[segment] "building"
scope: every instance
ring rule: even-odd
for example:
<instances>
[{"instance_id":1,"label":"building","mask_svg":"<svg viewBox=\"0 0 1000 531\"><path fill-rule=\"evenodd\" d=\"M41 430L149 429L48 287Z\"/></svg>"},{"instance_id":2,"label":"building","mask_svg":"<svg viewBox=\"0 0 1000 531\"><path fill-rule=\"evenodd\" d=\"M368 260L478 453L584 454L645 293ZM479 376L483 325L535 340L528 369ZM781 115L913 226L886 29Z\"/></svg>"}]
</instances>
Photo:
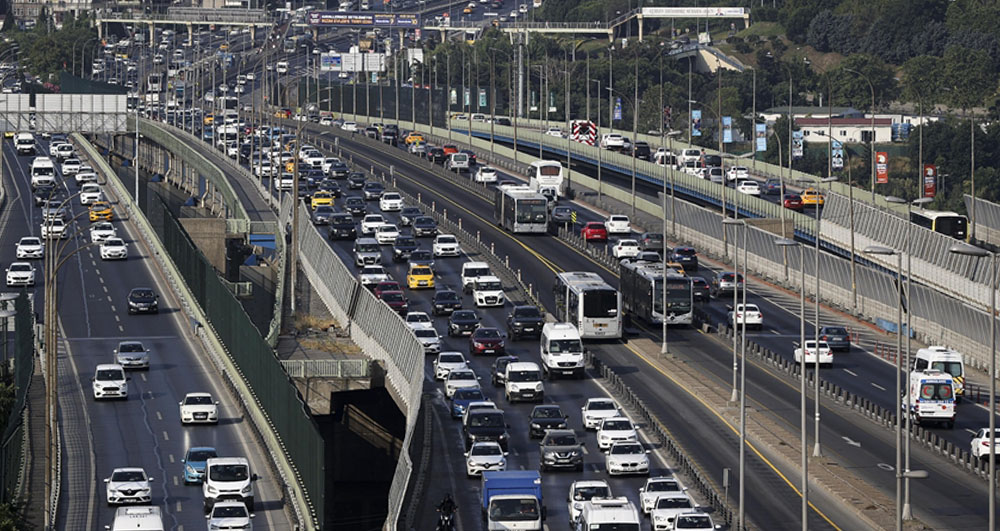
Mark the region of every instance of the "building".
<instances>
[{"instance_id":1,"label":"building","mask_svg":"<svg viewBox=\"0 0 1000 531\"><path fill-rule=\"evenodd\" d=\"M864 117L864 113L851 107L802 106L791 106L791 113L794 119L807 118L821 118L825 119L831 115L835 118L853 118ZM760 116L766 123L773 123L780 117L787 116L789 112L788 106L776 106L760 112Z\"/></svg>"},{"instance_id":2,"label":"building","mask_svg":"<svg viewBox=\"0 0 1000 531\"><path fill-rule=\"evenodd\" d=\"M803 130L803 141L814 143L825 143L829 141L827 134L831 133L833 139L843 143L867 143L871 141L873 125L872 118L834 118L830 119L825 118L801 118L794 120L795 128ZM874 125L875 143L890 143L893 139L892 132L893 120L888 118L874 118Z\"/></svg>"}]
</instances>

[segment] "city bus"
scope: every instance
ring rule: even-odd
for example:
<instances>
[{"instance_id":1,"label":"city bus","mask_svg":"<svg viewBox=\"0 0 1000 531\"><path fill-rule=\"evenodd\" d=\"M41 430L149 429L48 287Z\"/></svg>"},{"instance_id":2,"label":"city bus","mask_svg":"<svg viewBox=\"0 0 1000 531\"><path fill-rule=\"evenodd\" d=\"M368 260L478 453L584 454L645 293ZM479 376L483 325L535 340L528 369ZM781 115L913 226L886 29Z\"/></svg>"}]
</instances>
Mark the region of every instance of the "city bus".
<instances>
[{"instance_id":1,"label":"city bus","mask_svg":"<svg viewBox=\"0 0 1000 531\"><path fill-rule=\"evenodd\" d=\"M548 228L548 202L545 196L532 190L526 186L502 186L495 189L494 204L494 212L495 222L507 230L514 233L546 233Z\"/></svg>"},{"instance_id":2,"label":"city bus","mask_svg":"<svg viewBox=\"0 0 1000 531\"><path fill-rule=\"evenodd\" d=\"M148 75L147 80L147 93L158 93L162 92L163 88L162 77L162 73L153 73Z\"/></svg>"},{"instance_id":3,"label":"city bus","mask_svg":"<svg viewBox=\"0 0 1000 531\"><path fill-rule=\"evenodd\" d=\"M596 272L564 272L556 274L553 286L553 294L556 304L557 318L575 325L584 339L614 339L621 338L623 333L622 296L617 290L605 282Z\"/></svg>"},{"instance_id":4,"label":"city bus","mask_svg":"<svg viewBox=\"0 0 1000 531\"><path fill-rule=\"evenodd\" d=\"M922 209L910 211L910 221L920 226L936 232L944 234L953 238L965 241L969 241L968 222L968 217L953 212L937 211Z\"/></svg>"},{"instance_id":5,"label":"city bus","mask_svg":"<svg viewBox=\"0 0 1000 531\"><path fill-rule=\"evenodd\" d=\"M662 262L650 262L626 260L621 263L620 274L620 287L624 309L631 316L649 323L659 324L663 322L664 266ZM691 325L693 321L693 292L691 278L668 271L666 278L667 324Z\"/></svg>"},{"instance_id":6,"label":"city bus","mask_svg":"<svg viewBox=\"0 0 1000 531\"><path fill-rule=\"evenodd\" d=\"M555 200L562 195L563 185L563 168L559 162L553 161L539 160L531 163L529 173L529 186L534 190L546 196L551 200Z\"/></svg>"}]
</instances>

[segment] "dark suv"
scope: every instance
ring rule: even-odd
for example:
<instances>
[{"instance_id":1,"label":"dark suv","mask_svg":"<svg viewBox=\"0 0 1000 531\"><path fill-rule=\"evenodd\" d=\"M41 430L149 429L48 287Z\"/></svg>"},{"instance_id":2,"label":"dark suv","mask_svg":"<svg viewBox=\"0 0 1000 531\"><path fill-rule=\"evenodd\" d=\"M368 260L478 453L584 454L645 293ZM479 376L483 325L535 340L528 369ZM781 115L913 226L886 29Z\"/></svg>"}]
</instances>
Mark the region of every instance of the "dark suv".
<instances>
[{"instance_id":1,"label":"dark suv","mask_svg":"<svg viewBox=\"0 0 1000 531\"><path fill-rule=\"evenodd\" d=\"M503 411L498 409L481 409L468 413L463 424L463 436L465 443L465 448L470 448L473 442L493 441L498 442L504 451L507 451L509 437Z\"/></svg>"},{"instance_id":2,"label":"dark suv","mask_svg":"<svg viewBox=\"0 0 1000 531\"><path fill-rule=\"evenodd\" d=\"M529 305L521 305L514 307L507 317L507 332L512 341L517 340L525 336L538 338L541 334L541 329L544 322L544 318L537 307Z\"/></svg>"},{"instance_id":3,"label":"dark suv","mask_svg":"<svg viewBox=\"0 0 1000 531\"><path fill-rule=\"evenodd\" d=\"M651 152L650 147L648 143L644 141L637 141L634 145L634 156L640 160L651 161Z\"/></svg>"},{"instance_id":4,"label":"dark suv","mask_svg":"<svg viewBox=\"0 0 1000 531\"><path fill-rule=\"evenodd\" d=\"M540 444L540 470L545 471L551 468L571 468L577 471L583 471L583 446L573 429L554 429L546 432Z\"/></svg>"},{"instance_id":5,"label":"dark suv","mask_svg":"<svg viewBox=\"0 0 1000 531\"><path fill-rule=\"evenodd\" d=\"M434 163L442 165L447 160L448 156L442 148L438 147L432 147L427 152L428 159Z\"/></svg>"}]
</instances>

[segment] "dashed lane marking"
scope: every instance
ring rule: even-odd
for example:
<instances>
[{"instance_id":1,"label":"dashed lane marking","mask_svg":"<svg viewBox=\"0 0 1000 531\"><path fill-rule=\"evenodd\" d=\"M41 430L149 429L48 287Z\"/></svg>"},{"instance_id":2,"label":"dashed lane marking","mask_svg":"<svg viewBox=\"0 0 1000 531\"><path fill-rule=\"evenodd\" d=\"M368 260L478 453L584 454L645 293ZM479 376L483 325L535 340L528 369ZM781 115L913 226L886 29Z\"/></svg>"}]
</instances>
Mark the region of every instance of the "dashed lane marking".
<instances>
[{"instance_id":1,"label":"dashed lane marking","mask_svg":"<svg viewBox=\"0 0 1000 531\"><path fill-rule=\"evenodd\" d=\"M158 420L162 421L163 419L162 415L158 410L155 414ZM171 463L173 460L172 455L171 457Z\"/></svg>"},{"instance_id":2,"label":"dashed lane marking","mask_svg":"<svg viewBox=\"0 0 1000 531\"><path fill-rule=\"evenodd\" d=\"M165 441L170 441L168 433L165 431L162 432L164 442Z\"/></svg>"},{"instance_id":3,"label":"dashed lane marking","mask_svg":"<svg viewBox=\"0 0 1000 531\"><path fill-rule=\"evenodd\" d=\"M871 382L871 386L872 386L882 391L886 391L886 388L877 384L873 382Z\"/></svg>"}]
</instances>

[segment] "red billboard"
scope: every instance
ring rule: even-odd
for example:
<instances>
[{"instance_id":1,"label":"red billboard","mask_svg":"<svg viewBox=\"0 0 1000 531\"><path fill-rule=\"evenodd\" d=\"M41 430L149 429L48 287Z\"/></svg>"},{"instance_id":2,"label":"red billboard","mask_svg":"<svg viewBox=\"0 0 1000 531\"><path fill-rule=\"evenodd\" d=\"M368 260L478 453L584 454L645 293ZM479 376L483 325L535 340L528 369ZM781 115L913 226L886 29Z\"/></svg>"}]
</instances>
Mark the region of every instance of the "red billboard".
<instances>
[{"instance_id":1,"label":"red billboard","mask_svg":"<svg viewBox=\"0 0 1000 531\"><path fill-rule=\"evenodd\" d=\"M936 194L936 182L937 172L936 165L932 164L925 164L923 168L923 196L933 198Z\"/></svg>"},{"instance_id":2,"label":"red billboard","mask_svg":"<svg viewBox=\"0 0 1000 531\"><path fill-rule=\"evenodd\" d=\"M880 184L888 184L888 156L887 152L876 152L876 182Z\"/></svg>"}]
</instances>

